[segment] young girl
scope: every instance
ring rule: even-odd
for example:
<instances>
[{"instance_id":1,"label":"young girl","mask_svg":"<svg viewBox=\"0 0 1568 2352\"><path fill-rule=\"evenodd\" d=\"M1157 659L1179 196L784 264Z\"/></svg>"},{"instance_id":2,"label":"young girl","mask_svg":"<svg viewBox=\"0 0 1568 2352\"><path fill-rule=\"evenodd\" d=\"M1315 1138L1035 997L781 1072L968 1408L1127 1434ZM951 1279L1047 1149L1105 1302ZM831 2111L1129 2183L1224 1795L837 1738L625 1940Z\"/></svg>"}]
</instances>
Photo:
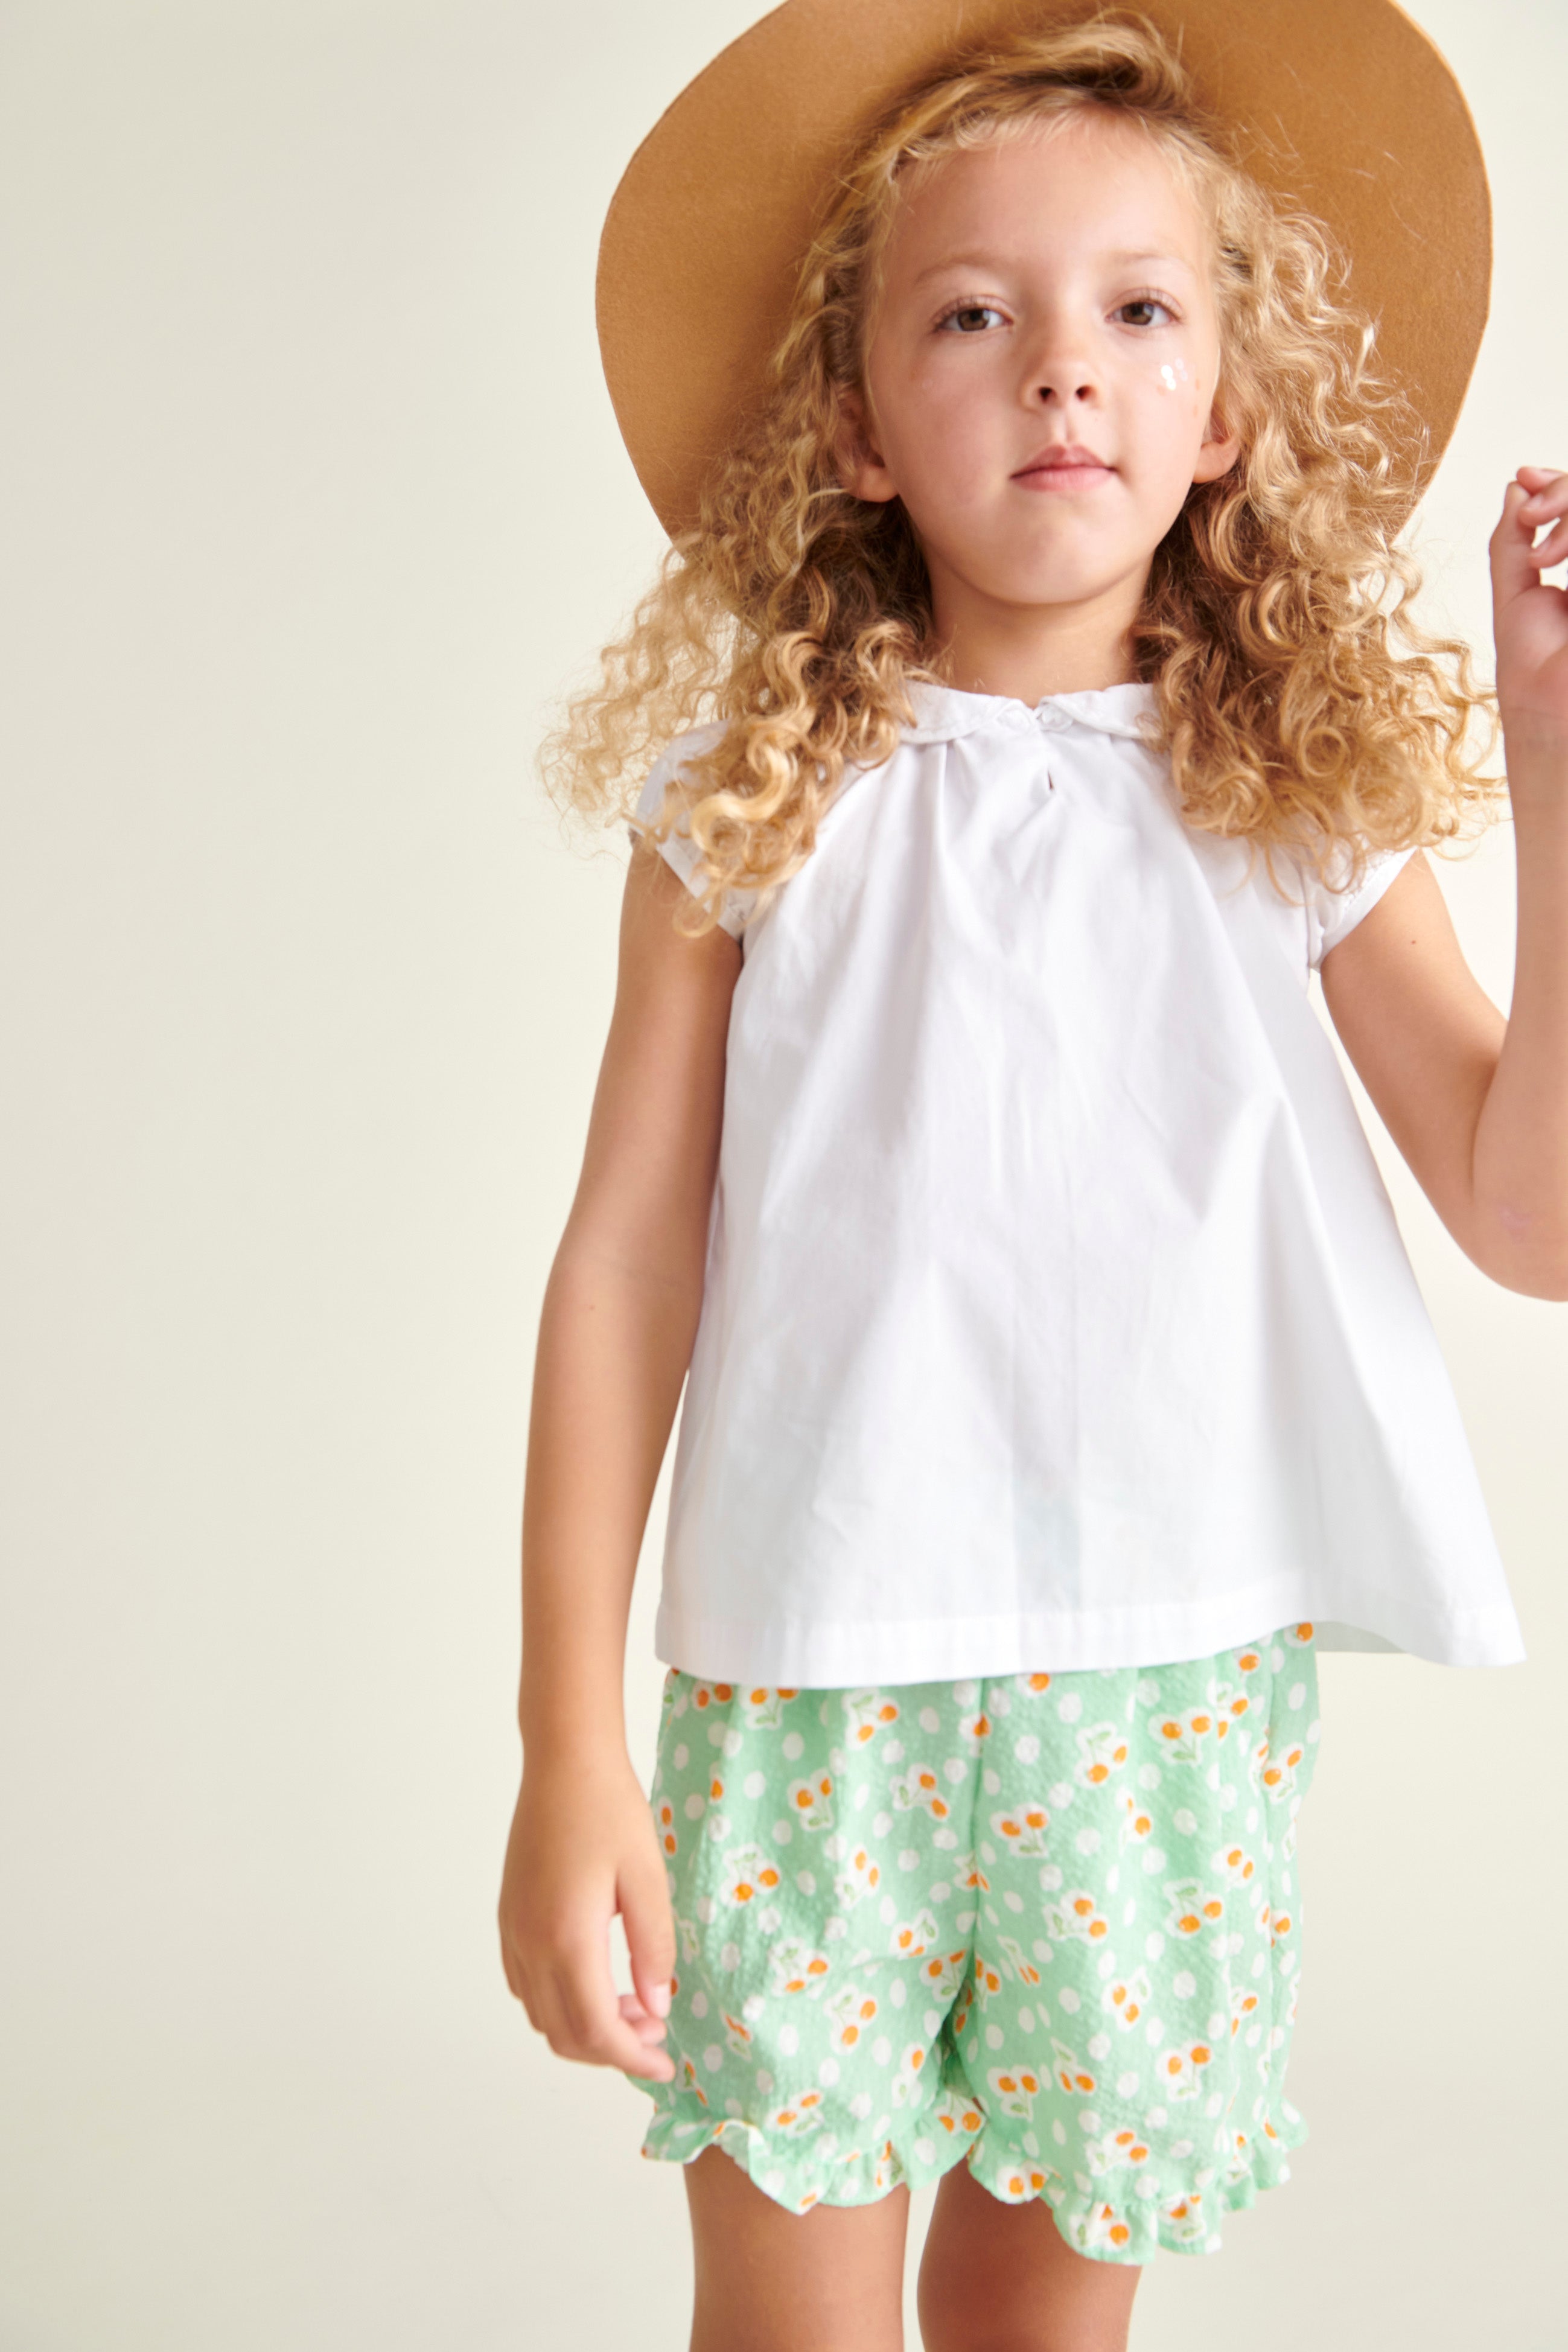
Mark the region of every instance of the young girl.
<instances>
[{"instance_id":1,"label":"young girl","mask_svg":"<svg viewBox=\"0 0 1568 2352\"><path fill-rule=\"evenodd\" d=\"M1521 467L1491 541L1500 701L1519 853L1518 982L1507 1024L1468 971L1425 856L1499 802L1466 746L1478 689L1464 652L1401 613L1416 574L1393 543L1457 410L1484 316L1484 182L1447 70L1397 10L1367 0L1368 55L1248 48L1248 7L1194 10L1182 58L1149 20L1063 16L954 60L984 11L792 0L688 92L628 174L606 237L601 317L636 298L665 370L621 368L622 421L677 541L663 578L555 746L555 776L578 806L636 812L616 1000L578 1192L542 1309L524 1523L523 1772L500 1909L508 1983L558 2053L620 2068L654 2099L644 2153L684 2164L696 2249L697 2352L896 2347L909 2189L940 2181L919 2284L927 2351L1123 2345L1139 2267L1159 2248L1208 2250L1305 2135L1283 2090L1301 1950L1294 1828L1316 1758L1318 1647L1396 1648L1452 1664L1515 1661L1521 1643L1451 1391L1383 1185L1308 986L1310 971L1389 1130L1459 1245L1499 1283L1538 1298L1568 1298L1568 597L1539 576L1568 551L1568 476ZM1351 120L1401 176L1402 207L1367 198L1349 156L1333 232L1410 351L1430 294L1401 243L1447 203L1450 258L1481 221L1415 394L1378 373L1324 229L1234 160L1248 123L1240 57L1321 185ZM651 1797L629 1767L620 1711L626 1616L647 1507L685 1381L657 1643L668 1668ZM658 268L675 256L714 333L659 310ZM620 1912L636 1990L616 2001L606 1937ZM774 353L759 397L739 396L745 338ZM782 123L763 160L734 129Z\"/></svg>"}]
</instances>

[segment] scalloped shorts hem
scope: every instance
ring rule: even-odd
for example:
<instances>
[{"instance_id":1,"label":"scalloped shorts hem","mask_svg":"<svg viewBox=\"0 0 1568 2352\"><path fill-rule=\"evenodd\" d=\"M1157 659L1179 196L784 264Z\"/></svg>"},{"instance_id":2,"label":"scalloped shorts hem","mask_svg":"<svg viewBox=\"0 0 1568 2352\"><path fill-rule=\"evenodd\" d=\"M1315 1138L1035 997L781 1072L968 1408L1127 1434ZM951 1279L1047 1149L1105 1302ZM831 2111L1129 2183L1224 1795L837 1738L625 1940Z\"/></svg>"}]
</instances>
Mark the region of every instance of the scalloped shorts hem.
<instances>
[{"instance_id":1,"label":"scalloped shorts hem","mask_svg":"<svg viewBox=\"0 0 1568 2352\"><path fill-rule=\"evenodd\" d=\"M1200 2255L1222 2251L1220 2225L1226 2215L1254 2207L1260 2192L1289 2182L1289 2155L1309 2137L1298 2111L1282 2104L1281 2121L1227 2165L1199 2168L1171 2187L1134 2158L1124 2168L1129 2179L1095 2181L1079 2174L1070 2183L1055 2167L1026 2155L988 2157L984 2145L963 2136L962 2101L948 2098L915 2135L887 2136L865 2150L822 2147L791 2158L757 2126L733 2117L689 2116L666 2105L654 2116L639 2152L646 2160L690 2164L710 2146L719 2146L763 2192L789 2212L804 2214L816 2206L857 2207L879 2202L900 2185L915 2191L932 2186L963 2161L975 2180L1001 2203L1046 2202L1059 2233L1073 2250L1091 2259L1124 2264L1145 2264L1160 2251Z\"/></svg>"}]
</instances>

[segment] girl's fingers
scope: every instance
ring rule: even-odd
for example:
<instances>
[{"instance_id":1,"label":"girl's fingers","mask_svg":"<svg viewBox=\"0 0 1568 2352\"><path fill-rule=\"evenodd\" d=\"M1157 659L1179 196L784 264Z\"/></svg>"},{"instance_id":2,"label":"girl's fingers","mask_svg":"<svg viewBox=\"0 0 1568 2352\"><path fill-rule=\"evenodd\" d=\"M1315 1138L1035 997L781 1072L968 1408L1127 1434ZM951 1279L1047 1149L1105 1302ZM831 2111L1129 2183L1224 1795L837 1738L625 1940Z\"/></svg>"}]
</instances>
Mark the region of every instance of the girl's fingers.
<instances>
[{"instance_id":1,"label":"girl's fingers","mask_svg":"<svg viewBox=\"0 0 1568 2352\"><path fill-rule=\"evenodd\" d=\"M1568 472L1523 466L1505 489L1503 512L1490 542L1494 599L1499 604L1541 584L1542 572L1568 560ZM1536 533L1544 530L1547 535L1536 544Z\"/></svg>"},{"instance_id":2,"label":"girl's fingers","mask_svg":"<svg viewBox=\"0 0 1568 2352\"><path fill-rule=\"evenodd\" d=\"M626 1936L634 1986L646 2014L668 2015L676 1958L676 1937L670 1896L662 1857L651 1837L643 1850L624 1859L617 1881L617 1902Z\"/></svg>"},{"instance_id":3,"label":"girl's fingers","mask_svg":"<svg viewBox=\"0 0 1568 2352\"><path fill-rule=\"evenodd\" d=\"M1505 489L1503 512L1489 543L1494 603L1499 609L1515 596L1539 584L1538 568L1531 560L1532 527L1527 515L1521 513L1528 494L1520 480L1511 480Z\"/></svg>"},{"instance_id":4,"label":"girl's fingers","mask_svg":"<svg viewBox=\"0 0 1568 2352\"><path fill-rule=\"evenodd\" d=\"M1518 470L1517 486L1526 493L1518 503L1517 519L1521 527L1532 530L1568 512L1568 474L1546 468L1522 467Z\"/></svg>"},{"instance_id":5,"label":"girl's fingers","mask_svg":"<svg viewBox=\"0 0 1568 2352\"><path fill-rule=\"evenodd\" d=\"M646 2011L638 1997L634 1993L620 1996L620 2009L623 2017L645 2044L651 2044L662 2040L668 2030L665 2020Z\"/></svg>"},{"instance_id":6,"label":"girl's fingers","mask_svg":"<svg viewBox=\"0 0 1568 2352\"><path fill-rule=\"evenodd\" d=\"M664 2052L648 2046L624 2015L611 1978L607 1943L603 1947L583 1943L558 1958L551 1975L550 1993L542 2000L542 2027L558 2054L584 2063L610 2065L637 2075L668 2081L675 2070Z\"/></svg>"}]
</instances>

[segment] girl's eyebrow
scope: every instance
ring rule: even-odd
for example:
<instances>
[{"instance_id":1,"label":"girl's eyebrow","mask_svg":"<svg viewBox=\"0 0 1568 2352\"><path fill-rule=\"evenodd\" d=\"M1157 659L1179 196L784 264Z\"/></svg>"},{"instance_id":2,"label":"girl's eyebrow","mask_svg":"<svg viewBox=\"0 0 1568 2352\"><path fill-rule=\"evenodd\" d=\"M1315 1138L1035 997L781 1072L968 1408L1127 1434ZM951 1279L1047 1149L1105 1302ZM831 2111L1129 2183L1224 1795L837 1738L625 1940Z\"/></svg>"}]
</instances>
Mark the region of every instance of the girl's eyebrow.
<instances>
[{"instance_id":1,"label":"girl's eyebrow","mask_svg":"<svg viewBox=\"0 0 1568 2352\"><path fill-rule=\"evenodd\" d=\"M1121 251L1104 255L1102 259L1121 265L1159 264L1168 266L1173 265L1193 275L1196 274L1191 262L1181 255L1162 252Z\"/></svg>"},{"instance_id":2,"label":"girl's eyebrow","mask_svg":"<svg viewBox=\"0 0 1568 2352\"><path fill-rule=\"evenodd\" d=\"M984 269L1008 266L996 252L961 251L942 257L919 273L911 282L916 287L948 271L959 269ZM1193 264L1179 254L1125 250L1102 253L1098 258L1102 265L1126 267L1155 264L1181 268L1190 276L1196 276Z\"/></svg>"}]
</instances>

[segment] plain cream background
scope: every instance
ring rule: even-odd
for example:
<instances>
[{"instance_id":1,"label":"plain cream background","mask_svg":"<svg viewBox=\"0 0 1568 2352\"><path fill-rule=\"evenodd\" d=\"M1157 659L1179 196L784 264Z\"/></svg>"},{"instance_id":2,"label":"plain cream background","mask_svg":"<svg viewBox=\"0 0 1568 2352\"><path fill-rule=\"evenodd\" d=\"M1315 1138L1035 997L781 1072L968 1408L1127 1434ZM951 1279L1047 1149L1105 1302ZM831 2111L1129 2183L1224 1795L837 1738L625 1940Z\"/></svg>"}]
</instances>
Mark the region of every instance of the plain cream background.
<instances>
[{"instance_id":1,"label":"plain cream background","mask_svg":"<svg viewBox=\"0 0 1568 2352\"><path fill-rule=\"evenodd\" d=\"M610 1001L623 850L572 852L530 773L542 709L615 625L661 543L624 457L597 372L590 295L597 229L620 168L668 99L758 10L747 0L547 7L539 0L9 0L0 14L0 264L4 290L4 1035L5 1327L0 2352L485 2352L552 2343L673 2352L686 2342L689 2266L679 2177L638 2159L645 2099L621 2077L555 2060L504 1990L492 1909L515 1780L516 1530L535 1318L574 1179ZM1219 2260L1154 2266L1133 2335L1146 2352L1266 2338L1271 2348L1562 2345L1552 2253L1562 2212L1561 1810L1568 1311L1499 1291L1460 1256L1378 1133L1376 1140L1459 1393L1532 1652L1526 1668L1465 1675L1384 1658L1326 1660L1326 1744L1302 1838L1309 1951L1293 2088L1314 2129L1289 2189L1232 2222ZM1568 31L1558 0L1420 0L1471 99L1494 179L1499 254L1492 321L1458 437L1418 524L1437 611L1490 652L1484 545L1515 464L1568 462L1561 100ZM1511 966L1511 835L1444 877L1475 968L1506 1008ZM636 1604L626 1683L636 1760L649 1770L661 1669L650 1652L662 1487Z\"/></svg>"}]
</instances>

